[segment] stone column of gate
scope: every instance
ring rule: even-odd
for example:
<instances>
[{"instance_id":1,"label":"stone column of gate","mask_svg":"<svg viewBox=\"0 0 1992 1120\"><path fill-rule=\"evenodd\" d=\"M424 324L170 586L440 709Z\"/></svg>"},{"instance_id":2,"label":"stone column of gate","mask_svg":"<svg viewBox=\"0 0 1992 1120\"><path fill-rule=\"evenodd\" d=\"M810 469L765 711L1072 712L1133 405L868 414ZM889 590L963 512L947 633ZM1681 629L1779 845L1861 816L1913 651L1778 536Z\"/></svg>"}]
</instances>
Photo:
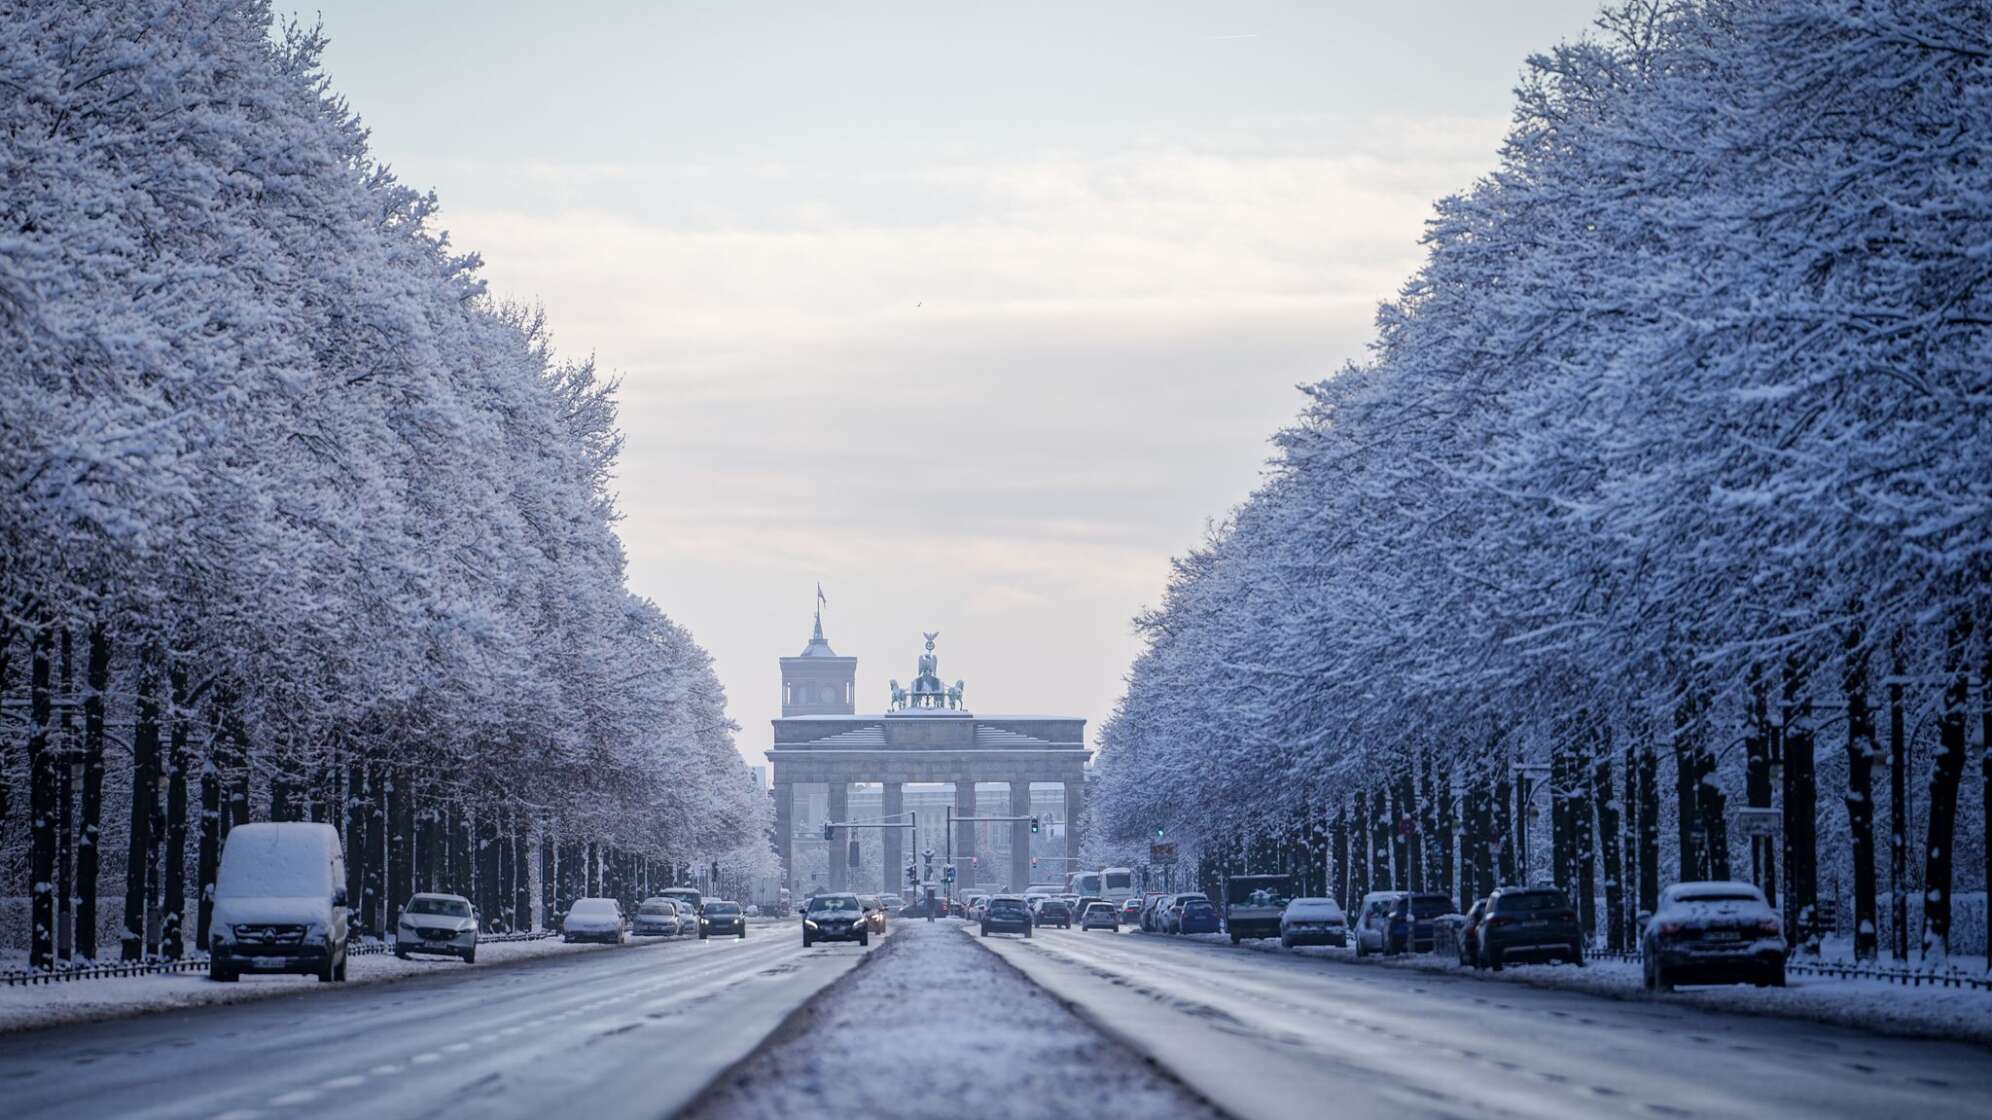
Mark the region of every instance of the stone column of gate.
<instances>
[{"instance_id":1,"label":"stone column of gate","mask_svg":"<svg viewBox=\"0 0 1992 1120\"><path fill-rule=\"evenodd\" d=\"M1031 835L1028 820L1018 820L1011 823L1011 860L1009 889L1020 894L1030 883L1030 863ZM1031 812L1030 781L1026 778L1010 780L1010 815L1027 818Z\"/></svg>"},{"instance_id":2,"label":"stone column of gate","mask_svg":"<svg viewBox=\"0 0 1992 1120\"><path fill-rule=\"evenodd\" d=\"M957 823L954 855L958 888L972 887L976 881L974 857L976 853L976 831L974 822ZM964 777L955 783L955 812L957 816L974 816L977 812L976 790L973 779Z\"/></svg>"},{"instance_id":3,"label":"stone column of gate","mask_svg":"<svg viewBox=\"0 0 1992 1120\"><path fill-rule=\"evenodd\" d=\"M905 885L904 861L902 857L902 841L905 831L887 827L882 834L883 861L881 879L881 893L904 893ZM885 782L882 791L882 810L888 824L895 823L903 810L903 788L900 782Z\"/></svg>"},{"instance_id":4,"label":"stone column of gate","mask_svg":"<svg viewBox=\"0 0 1992 1120\"><path fill-rule=\"evenodd\" d=\"M851 835L851 829L839 827L832 830L829 844L828 863L828 883L830 892L848 891L847 845ZM848 784L842 781L833 781L828 784L828 821L841 822L849 819Z\"/></svg>"},{"instance_id":5,"label":"stone column of gate","mask_svg":"<svg viewBox=\"0 0 1992 1120\"><path fill-rule=\"evenodd\" d=\"M1081 851L1080 815L1082 810L1084 789L1082 780L1064 782L1064 795L1066 855L1068 861L1065 868L1067 872L1082 870L1077 862Z\"/></svg>"},{"instance_id":6,"label":"stone column of gate","mask_svg":"<svg viewBox=\"0 0 1992 1120\"><path fill-rule=\"evenodd\" d=\"M795 882L792 855L793 851L793 826L794 786L791 782L777 781L774 786L776 850L781 863L782 885L792 893L795 889Z\"/></svg>"}]
</instances>

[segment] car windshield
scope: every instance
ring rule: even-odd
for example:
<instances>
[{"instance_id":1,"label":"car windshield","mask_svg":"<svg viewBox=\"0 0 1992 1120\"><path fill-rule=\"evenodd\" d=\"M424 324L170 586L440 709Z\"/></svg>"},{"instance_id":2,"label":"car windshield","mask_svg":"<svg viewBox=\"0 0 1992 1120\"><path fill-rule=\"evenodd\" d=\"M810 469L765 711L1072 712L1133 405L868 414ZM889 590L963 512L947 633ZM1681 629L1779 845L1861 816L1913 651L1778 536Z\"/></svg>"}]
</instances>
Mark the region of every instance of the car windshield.
<instances>
[{"instance_id":1,"label":"car windshield","mask_svg":"<svg viewBox=\"0 0 1992 1120\"><path fill-rule=\"evenodd\" d=\"M1500 913L1527 912L1568 909L1567 903L1559 891L1544 891L1520 892L1500 895L1494 908Z\"/></svg>"},{"instance_id":2,"label":"car windshield","mask_svg":"<svg viewBox=\"0 0 1992 1120\"><path fill-rule=\"evenodd\" d=\"M1066 912L1068 908L1065 903L1055 900L1050 900L1040 904L1039 908L1040 912Z\"/></svg>"},{"instance_id":3,"label":"car windshield","mask_svg":"<svg viewBox=\"0 0 1992 1120\"><path fill-rule=\"evenodd\" d=\"M729 917L737 915L740 911L739 905L732 903L711 903L706 906L705 914L709 916Z\"/></svg>"},{"instance_id":4,"label":"car windshield","mask_svg":"<svg viewBox=\"0 0 1992 1120\"><path fill-rule=\"evenodd\" d=\"M1098 915L1110 918L1113 916L1113 910L1111 906L1104 902L1096 902L1088 905L1087 912L1090 915Z\"/></svg>"},{"instance_id":5,"label":"car windshield","mask_svg":"<svg viewBox=\"0 0 1992 1120\"><path fill-rule=\"evenodd\" d=\"M1193 900L1184 904L1182 908L1185 915L1206 913L1214 911L1212 905L1206 901L1200 900Z\"/></svg>"},{"instance_id":6,"label":"car windshield","mask_svg":"<svg viewBox=\"0 0 1992 1120\"><path fill-rule=\"evenodd\" d=\"M1676 896L1677 901L1688 903L1740 902L1747 903L1756 903L1761 901L1758 896L1750 893L1727 891L1729 892L1685 893Z\"/></svg>"},{"instance_id":7,"label":"car windshield","mask_svg":"<svg viewBox=\"0 0 1992 1120\"><path fill-rule=\"evenodd\" d=\"M1448 896L1426 895L1411 898L1411 913L1415 919L1427 919L1453 912L1452 900Z\"/></svg>"},{"instance_id":8,"label":"car windshield","mask_svg":"<svg viewBox=\"0 0 1992 1120\"><path fill-rule=\"evenodd\" d=\"M595 898L597 899L583 899L576 902L571 910L572 914L583 916L601 916L612 915L615 911L615 904L612 900Z\"/></svg>"},{"instance_id":9,"label":"car windshield","mask_svg":"<svg viewBox=\"0 0 1992 1120\"><path fill-rule=\"evenodd\" d=\"M409 913L464 918L470 917L470 908L468 902L452 899L416 897L412 899L407 909Z\"/></svg>"},{"instance_id":10,"label":"car windshield","mask_svg":"<svg viewBox=\"0 0 1992 1120\"><path fill-rule=\"evenodd\" d=\"M858 901L855 896L842 895L844 896L820 896L810 901L809 909L811 913L838 912L856 912L860 909Z\"/></svg>"},{"instance_id":11,"label":"car windshield","mask_svg":"<svg viewBox=\"0 0 1992 1120\"><path fill-rule=\"evenodd\" d=\"M656 901L643 903L639 909L639 913L643 915L657 916L674 914L676 909L674 904L668 902Z\"/></svg>"}]
</instances>

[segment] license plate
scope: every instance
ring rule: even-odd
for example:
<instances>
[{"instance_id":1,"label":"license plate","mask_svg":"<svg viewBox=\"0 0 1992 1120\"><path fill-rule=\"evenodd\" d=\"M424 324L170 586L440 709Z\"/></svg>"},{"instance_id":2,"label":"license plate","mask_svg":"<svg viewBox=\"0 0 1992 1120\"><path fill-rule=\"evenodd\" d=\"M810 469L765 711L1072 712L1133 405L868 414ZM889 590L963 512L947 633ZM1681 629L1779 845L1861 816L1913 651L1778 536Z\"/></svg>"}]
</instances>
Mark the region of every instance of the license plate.
<instances>
[{"instance_id":1,"label":"license plate","mask_svg":"<svg viewBox=\"0 0 1992 1120\"><path fill-rule=\"evenodd\" d=\"M1713 941L1741 941L1741 933L1734 931L1709 931L1704 935L1706 940Z\"/></svg>"},{"instance_id":2,"label":"license plate","mask_svg":"<svg viewBox=\"0 0 1992 1120\"><path fill-rule=\"evenodd\" d=\"M1521 924L1528 926L1544 926L1549 924L1549 919L1528 919Z\"/></svg>"}]
</instances>

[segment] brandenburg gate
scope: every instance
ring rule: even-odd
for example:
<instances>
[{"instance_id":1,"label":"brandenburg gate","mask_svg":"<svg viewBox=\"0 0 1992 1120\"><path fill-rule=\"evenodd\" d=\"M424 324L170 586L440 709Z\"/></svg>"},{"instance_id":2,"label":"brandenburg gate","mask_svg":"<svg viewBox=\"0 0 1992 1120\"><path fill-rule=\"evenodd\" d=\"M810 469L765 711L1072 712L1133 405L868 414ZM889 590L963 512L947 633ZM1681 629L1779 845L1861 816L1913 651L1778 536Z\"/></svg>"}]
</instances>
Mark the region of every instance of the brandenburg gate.
<instances>
[{"instance_id":1,"label":"brandenburg gate","mask_svg":"<svg viewBox=\"0 0 1992 1120\"><path fill-rule=\"evenodd\" d=\"M977 816L976 783L1008 784L1008 811L991 806L988 816L1030 817L1032 783L1063 784L1066 868L1077 868L1081 838L1078 826L1088 756L1082 718L1051 716L976 716L964 708L964 684L943 685L934 651L937 634L928 634L916 674L907 688L892 680L888 710L870 715L855 713L856 657L839 657L824 639L819 606L812 638L799 656L782 658L783 715L773 721L772 772L778 854L783 864L784 885L794 890L795 786L816 783L828 785L828 821L849 821L849 786L854 783L882 783L882 815L891 820L902 814L905 783L952 783L956 816ZM1011 823L1011 865L1007 878L984 868L980 880L1021 891L1031 880L1029 823L1021 819ZM975 823L957 823L953 852L960 886L972 885L977 877ZM851 889L846 845L853 829L837 828L829 843L828 883L831 890ZM882 830L884 882L901 883L910 852L903 850L904 829Z\"/></svg>"}]
</instances>

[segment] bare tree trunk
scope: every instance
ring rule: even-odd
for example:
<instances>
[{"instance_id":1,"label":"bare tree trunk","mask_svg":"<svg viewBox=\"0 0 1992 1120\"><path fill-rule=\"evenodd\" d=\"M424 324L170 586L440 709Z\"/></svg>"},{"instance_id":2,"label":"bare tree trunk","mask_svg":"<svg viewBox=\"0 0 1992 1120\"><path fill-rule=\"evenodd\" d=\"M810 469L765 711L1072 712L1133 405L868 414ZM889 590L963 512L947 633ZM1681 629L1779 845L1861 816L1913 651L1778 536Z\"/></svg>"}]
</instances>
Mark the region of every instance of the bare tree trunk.
<instances>
[{"instance_id":1,"label":"bare tree trunk","mask_svg":"<svg viewBox=\"0 0 1992 1120\"><path fill-rule=\"evenodd\" d=\"M208 949L222 832L226 820L223 809L222 753L226 749L220 709L224 696L214 698L215 711L211 719L207 750L204 755L200 783L201 807L196 876L198 886L196 944L202 950Z\"/></svg>"},{"instance_id":2,"label":"bare tree trunk","mask_svg":"<svg viewBox=\"0 0 1992 1120\"><path fill-rule=\"evenodd\" d=\"M1889 714L1890 822L1891 947L1896 961L1907 962L1909 951L1908 890L1908 839L1907 754L1903 681L1906 671L1902 650L1903 634L1899 630L1891 636L1890 677L1887 690Z\"/></svg>"},{"instance_id":3,"label":"bare tree trunk","mask_svg":"<svg viewBox=\"0 0 1992 1120\"><path fill-rule=\"evenodd\" d=\"M1746 802L1751 808L1768 809L1773 806L1772 760L1775 733L1769 722L1768 690L1757 667L1753 666L1750 675L1750 705L1745 742L1745 784ZM1775 909L1778 903L1776 866L1778 856L1769 837L1753 835L1750 839L1752 880L1764 890L1768 900Z\"/></svg>"},{"instance_id":4,"label":"bare tree trunk","mask_svg":"<svg viewBox=\"0 0 1992 1120\"><path fill-rule=\"evenodd\" d=\"M476 813L476 827L478 868L478 908L488 921L497 923L502 929L504 918L499 909L502 905L500 855L494 810L482 809Z\"/></svg>"},{"instance_id":5,"label":"bare tree trunk","mask_svg":"<svg viewBox=\"0 0 1992 1120\"><path fill-rule=\"evenodd\" d=\"M387 856L387 893L382 927L384 931L397 930L400 912L412 895L413 855L412 838L413 826L411 784L406 767L394 766L387 770L389 805Z\"/></svg>"},{"instance_id":6,"label":"bare tree trunk","mask_svg":"<svg viewBox=\"0 0 1992 1120\"><path fill-rule=\"evenodd\" d=\"M1359 789L1353 794L1353 814L1351 830L1352 852L1350 867L1351 890L1350 901L1358 901L1371 890L1369 846L1370 848L1368 800L1366 791Z\"/></svg>"},{"instance_id":7,"label":"bare tree trunk","mask_svg":"<svg viewBox=\"0 0 1992 1120\"><path fill-rule=\"evenodd\" d=\"M1351 876L1348 814L1345 806L1338 804L1331 828L1335 873L1333 895L1346 907L1352 905L1356 898L1350 893L1354 884Z\"/></svg>"},{"instance_id":8,"label":"bare tree trunk","mask_svg":"<svg viewBox=\"0 0 1992 1120\"><path fill-rule=\"evenodd\" d=\"M387 799L385 766L369 758L365 768L365 853L361 906L363 931L377 937L385 937L389 931L382 920L385 909L385 871L387 863Z\"/></svg>"},{"instance_id":9,"label":"bare tree trunk","mask_svg":"<svg viewBox=\"0 0 1992 1120\"><path fill-rule=\"evenodd\" d=\"M1699 780L1697 751L1691 727L1693 714L1690 701L1684 688L1678 699L1674 715L1674 738L1673 745L1676 767L1677 824L1678 839L1676 882L1696 881L1704 878L1704 865L1698 840L1699 802Z\"/></svg>"},{"instance_id":10,"label":"bare tree trunk","mask_svg":"<svg viewBox=\"0 0 1992 1120\"><path fill-rule=\"evenodd\" d=\"M63 699L58 717L60 729L55 762L57 853L55 869L56 925L56 954L63 962L71 961L75 952L76 934L74 922L75 891L74 872L75 848L75 819L74 761L80 757L73 719L75 700L72 629L66 625L61 628L58 685L58 693Z\"/></svg>"},{"instance_id":11,"label":"bare tree trunk","mask_svg":"<svg viewBox=\"0 0 1992 1120\"><path fill-rule=\"evenodd\" d=\"M1649 913L1657 909L1660 887L1659 856L1660 814L1659 759L1649 733L1642 733L1639 742L1639 798L1638 815L1639 909Z\"/></svg>"},{"instance_id":12,"label":"bare tree trunk","mask_svg":"<svg viewBox=\"0 0 1992 1120\"><path fill-rule=\"evenodd\" d=\"M1934 758L1929 782L1924 911L1923 955L1926 959L1946 957L1950 948L1957 800L1966 751L1966 708L1969 697L1969 673L1965 655L1972 627L1969 615L1961 614L1949 632L1945 661L1946 684L1939 727L1939 746Z\"/></svg>"},{"instance_id":13,"label":"bare tree trunk","mask_svg":"<svg viewBox=\"0 0 1992 1120\"><path fill-rule=\"evenodd\" d=\"M77 855L78 926L78 955L93 962L97 953L98 909L101 829L105 764L105 698L109 685L110 646L107 634L101 623L90 627L86 666L86 684L84 696L84 768Z\"/></svg>"},{"instance_id":14,"label":"bare tree trunk","mask_svg":"<svg viewBox=\"0 0 1992 1120\"><path fill-rule=\"evenodd\" d=\"M1372 791L1370 800L1371 816L1369 835L1372 891L1391 889L1394 885L1390 856L1391 835L1389 806L1385 786L1380 785Z\"/></svg>"},{"instance_id":15,"label":"bare tree trunk","mask_svg":"<svg viewBox=\"0 0 1992 1120\"><path fill-rule=\"evenodd\" d=\"M190 735L188 719L188 673L184 662L175 656L169 668L171 716L168 754L169 778L167 800L164 906L162 917L162 953L170 959L180 959L185 956L184 923L186 903L185 877L188 810L187 770L190 762Z\"/></svg>"},{"instance_id":16,"label":"bare tree trunk","mask_svg":"<svg viewBox=\"0 0 1992 1120\"><path fill-rule=\"evenodd\" d=\"M156 644L148 641L140 649L136 682L136 725L134 730L132 780L121 954L121 960L136 961L145 957L148 895L146 881L152 846L152 824L158 798L160 741L159 668L160 655Z\"/></svg>"},{"instance_id":17,"label":"bare tree trunk","mask_svg":"<svg viewBox=\"0 0 1992 1120\"><path fill-rule=\"evenodd\" d=\"M513 849L514 893L512 904L512 923L515 930L528 930L533 928L532 867L532 855L529 832L529 818L523 811L515 809L511 814L511 841Z\"/></svg>"},{"instance_id":18,"label":"bare tree trunk","mask_svg":"<svg viewBox=\"0 0 1992 1120\"><path fill-rule=\"evenodd\" d=\"M1521 834L1526 827L1526 806L1519 803L1517 797L1522 791L1521 778L1511 781L1499 771L1505 769L1505 756L1496 756L1496 763L1500 768L1493 777L1491 789L1495 813L1495 825L1502 842L1498 858L1499 883L1504 884L1519 883L1523 876L1518 876L1517 871L1524 839Z\"/></svg>"},{"instance_id":19,"label":"bare tree trunk","mask_svg":"<svg viewBox=\"0 0 1992 1120\"><path fill-rule=\"evenodd\" d=\"M1621 839L1620 806L1614 787L1611 744L1606 732L1595 753L1593 776L1594 803L1596 808L1596 831L1602 845L1606 915L1607 945L1613 951L1624 951L1627 947L1625 920Z\"/></svg>"},{"instance_id":20,"label":"bare tree trunk","mask_svg":"<svg viewBox=\"0 0 1992 1120\"><path fill-rule=\"evenodd\" d=\"M1877 955L1877 896L1872 770L1879 751L1874 720L1868 697L1868 656L1862 631L1856 626L1846 634L1846 661L1843 688L1847 717L1848 784L1845 799L1851 839L1855 901L1854 921L1856 958L1872 961Z\"/></svg>"},{"instance_id":21,"label":"bare tree trunk","mask_svg":"<svg viewBox=\"0 0 1992 1120\"><path fill-rule=\"evenodd\" d=\"M1457 830L1453 769L1450 764L1436 772L1428 770L1428 803L1434 805L1433 822L1436 831L1437 880L1433 887L1434 891L1456 897L1460 894L1456 860Z\"/></svg>"},{"instance_id":22,"label":"bare tree trunk","mask_svg":"<svg viewBox=\"0 0 1992 1120\"><path fill-rule=\"evenodd\" d=\"M31 901L30 967L46 970L54 966L56 909L54 891L56 853L55 786L56 751L49 738L53 720L52 673L54 626L45 618L33 631L30 668L30 715L28 741L31 832L30 877Z\"/></svg>"}]
</instances>

